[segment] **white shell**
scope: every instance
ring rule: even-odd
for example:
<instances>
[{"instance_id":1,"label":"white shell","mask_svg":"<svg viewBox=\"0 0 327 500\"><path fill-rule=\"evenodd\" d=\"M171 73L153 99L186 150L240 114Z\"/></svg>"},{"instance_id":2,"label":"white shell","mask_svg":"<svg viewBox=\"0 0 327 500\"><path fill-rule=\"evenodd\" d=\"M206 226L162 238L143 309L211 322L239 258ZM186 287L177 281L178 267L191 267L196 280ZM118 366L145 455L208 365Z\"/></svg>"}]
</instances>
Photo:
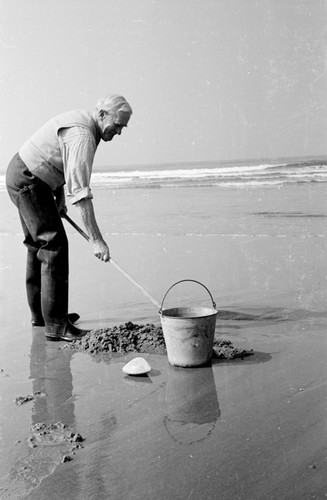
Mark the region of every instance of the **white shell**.
<instances>
[{"instance_id":1,"label":"white shell","mask_svg":"<svg viewBox=\"0 0 327 500\"><path fill-rule=\"evenodd\" d=\"M123 372L129 375L140 375L144 374L149 373L152 369L150 365L144 358L140 357L136 357L130 361L125 365L122 367Z\"/></svg>"}]
</instances>

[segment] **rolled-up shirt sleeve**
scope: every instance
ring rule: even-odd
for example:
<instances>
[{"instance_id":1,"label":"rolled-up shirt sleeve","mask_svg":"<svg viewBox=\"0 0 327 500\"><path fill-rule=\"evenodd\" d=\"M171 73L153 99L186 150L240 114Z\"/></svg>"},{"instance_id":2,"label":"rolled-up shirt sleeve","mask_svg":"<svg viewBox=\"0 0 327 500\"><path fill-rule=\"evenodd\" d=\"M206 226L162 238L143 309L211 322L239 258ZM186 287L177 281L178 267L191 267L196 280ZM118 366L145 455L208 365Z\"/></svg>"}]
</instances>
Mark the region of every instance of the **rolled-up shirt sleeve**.
<instances>
[{"instance_id":1,"label":"rolled-up shirt sleeve","mask_svg":"<svg viewBox=\"0 0 327 500\"><path fill-rule=\"evenodd\" d=\"M64 172L66 187L66 193L67 197L73 204L85 198L93 198L90 186L90 182L94 158L97 146L94 138L87 128L76 126L59 130L59 139L61 147L64 168Z\"/></svg>"}]
</instances>

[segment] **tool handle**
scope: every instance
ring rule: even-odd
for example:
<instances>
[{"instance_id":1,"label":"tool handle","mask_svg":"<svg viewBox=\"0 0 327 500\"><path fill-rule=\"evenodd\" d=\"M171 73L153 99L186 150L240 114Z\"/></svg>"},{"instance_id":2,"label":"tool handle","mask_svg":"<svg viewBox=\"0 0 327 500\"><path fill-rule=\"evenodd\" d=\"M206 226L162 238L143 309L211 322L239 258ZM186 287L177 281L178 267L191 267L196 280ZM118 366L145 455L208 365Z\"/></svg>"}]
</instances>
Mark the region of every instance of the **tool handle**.
<instances>
[{"instance_id":1,"label":"tool handle","mask_svg":"<svg viewBox=\"0 0 327 500\"><path fill-rule=\"evenodd\" d=\"M117 264L111 256L110 259L110 263L120 272L134 285L139 289L141 290L143 294L149 298L153 304L160 308L160 303L141 285L123 269Z\"/></svg>"},{"instance_id":2,"label":"tool handle","mask_svg":"<svg viewBox=\"0 0 327 500\"><path fill-rule=\"evenodd\" d=\"M61 216L66 219L81 235L89 242L91 242L91 240L89 236L66 214L65 214Z\"/></svg>"},{"instance_id":3,"label":"tool handle","mask_svg":"<svg viewBox=\"0 0 327 500\"><path fill-rule=\"evenodd\" d=\"M120 272L135 286L140 290L141 290L144 295L147 296L156 307L160 308L160 303L141 285L133 278L123 269L110 257L110 263ZM91 242L91 239L67 214L63 215L63 217L89 242Z\"/></svg>"}]
</instances>

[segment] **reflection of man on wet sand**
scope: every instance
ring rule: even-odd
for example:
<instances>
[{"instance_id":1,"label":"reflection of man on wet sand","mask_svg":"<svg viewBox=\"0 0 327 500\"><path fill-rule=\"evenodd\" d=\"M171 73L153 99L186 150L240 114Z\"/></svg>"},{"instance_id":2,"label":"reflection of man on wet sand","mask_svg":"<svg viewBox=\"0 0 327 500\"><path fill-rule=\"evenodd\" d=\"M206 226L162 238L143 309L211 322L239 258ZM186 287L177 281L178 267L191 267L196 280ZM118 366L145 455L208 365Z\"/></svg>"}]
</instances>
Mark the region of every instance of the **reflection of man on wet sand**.
<instances>
[{"instance_id":1,"label":"reflection of man on wet sand","mask_svg":"<svg viewBox=\"0 0 327 500\"><path fill-rule=\"evenodd\" d=\"M93 252L96 257L105 262L109 261L110 255L108 245L104 240L96 221L92 201L93 197L90 188L90 181L95 153L101 139L106 142L110 141L126 127L133 111L125 98L119 95L111 95L99 100L93 113L83 110L76 110L61 114L50 120L25 142L8 166L6 177L7 188L11 199L18 209L27 248L26 286L28 301L34 326L45 326L45 335L48 339L71 341L82 337L88 331L77 329L73 322L79 315L68 315L68 240L60 217L67 213L63 187L65 183L67 194L79 212L93 244Z\"/></svg>"},{"instance_id":2,"label":"reflection of man on wet sand","mask_svg":"<svg viewBox=\"0 0 327 500\"><path fill-rule=\"evenodd\" d=\"M65 349L58 349L56 344L44 342L44 338L33 332L33 339L31 347L30 372L30 377L32 380L34 394L39 391L45 394L45 397L36 398L33 404L32 421L33 424L42 422L49 423L54 423L62 420L66 425L73 426L75 422L72 375L70 364L73 351Z\"/></svg>"},{"instance_id":3,"label":"reflection of man on wet sand","mask_svg":"<svg viewBox=\"0 0 327 500\"><path fill-rule=\"evenodd\" d=\"M58 465L63 461L63 457L70 455L75 446L80 443L72 443L70 436L75 429L75 409L74 405L72 375L70 364L73 351L58 349L57 344L47 342L34 331L32 340L30 362L30 376L33 386L33 394L41 392L43 396L35 396L34 401L25 403L31 406L31 428L29 425L29 434L24 441L17 443L16 452L17 458L9 473L10 489L15 499L32 492L41 482L45 478L52 474ZM71 471L71 478L76 488L79 482L78 475ZM42 431L43 425L46 431ZM40 428L40 431L34 429Z\"/></svg>"}]
</instances>

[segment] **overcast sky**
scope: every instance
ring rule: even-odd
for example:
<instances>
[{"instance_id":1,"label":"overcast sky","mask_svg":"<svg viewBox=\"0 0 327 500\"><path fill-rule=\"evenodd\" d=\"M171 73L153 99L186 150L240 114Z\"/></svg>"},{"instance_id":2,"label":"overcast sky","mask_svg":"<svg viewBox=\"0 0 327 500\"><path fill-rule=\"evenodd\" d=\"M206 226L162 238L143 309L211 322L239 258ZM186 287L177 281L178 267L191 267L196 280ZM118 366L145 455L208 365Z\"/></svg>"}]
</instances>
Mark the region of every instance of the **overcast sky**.
<instances>
[{"instance_id":1,"label":"overcast sky","mask_svg":"<svg viewBox=\"0 0 327 500\"><path fill-rule=\"evenodd\" d=\"M0 0L0 158L2 171L25 139L52 116L74 108L92 109L99 98L111 92L122 93L132 105L134 113L127 130L110 144L100 144L94 166L292 156L321 155L327 152L327 0L41 0Z\"/></svg>"}]
</instances>

